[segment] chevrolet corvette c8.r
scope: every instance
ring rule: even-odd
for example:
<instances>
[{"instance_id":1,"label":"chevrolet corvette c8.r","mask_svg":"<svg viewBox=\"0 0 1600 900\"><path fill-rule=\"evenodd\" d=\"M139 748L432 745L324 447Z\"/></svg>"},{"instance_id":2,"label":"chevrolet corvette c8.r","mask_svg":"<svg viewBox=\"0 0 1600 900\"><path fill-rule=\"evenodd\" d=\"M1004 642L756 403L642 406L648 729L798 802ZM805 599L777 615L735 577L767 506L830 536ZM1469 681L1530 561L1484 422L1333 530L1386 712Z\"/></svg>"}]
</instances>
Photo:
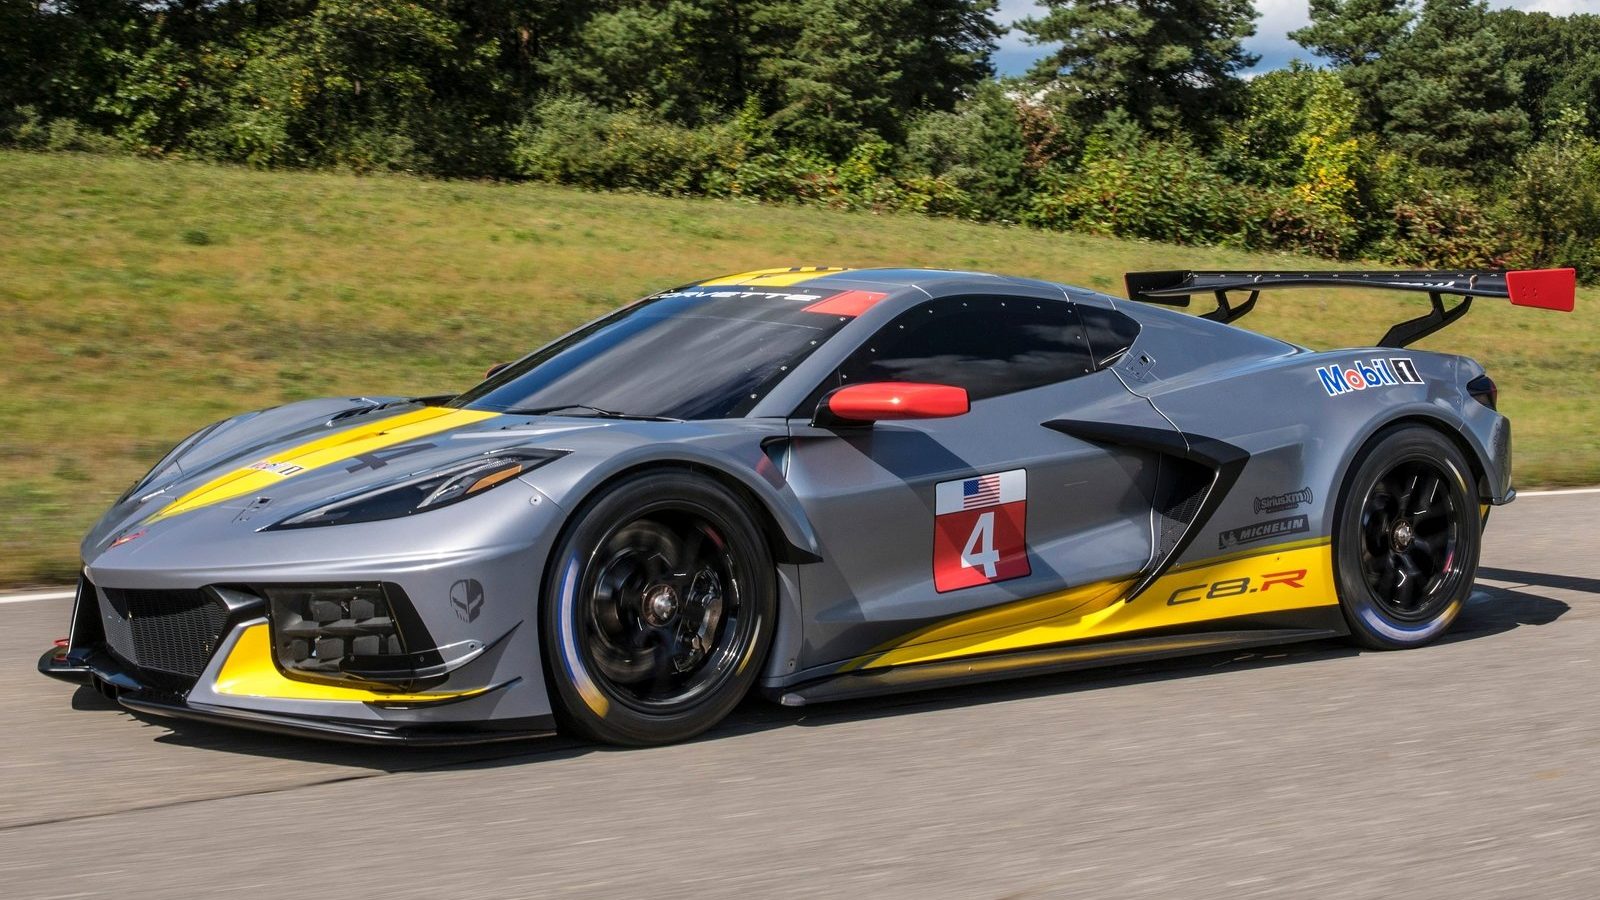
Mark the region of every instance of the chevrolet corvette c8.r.
<instances>
[{"instance_id":1,"label":"chevrolet corvette c8.r","mask_svg":"<svg viewBox=\"0 0 1600 900\"><path fill-rule=\"evenodd\" d=\"M1471 358L1406 348L1460 316L1475 297L1570 311L1573 272L1153 272L1128 275L1129 299L1042 281L960 271L802 268L752 271L658 292L504 366L459 396L318 399L235 416L187 437L116 502L87 536L69 637L39 660L43 673L93 684L132 711L362 741L454 742L505 739L566 729L615 744L679 741L711 727L753 689L789 705L1114 663L1345 635L1370 648L1416 647L1441 635L1469 596L1488 508L1512 500L1510 428L1491 377ZM1266 291L1305 286L1375 287L1428 295L1433 307L1369 346L1320 352L1231 326ZM1217 308L1197 317L1170 310L1211 295Z\"/></svg>"}]
</instances>

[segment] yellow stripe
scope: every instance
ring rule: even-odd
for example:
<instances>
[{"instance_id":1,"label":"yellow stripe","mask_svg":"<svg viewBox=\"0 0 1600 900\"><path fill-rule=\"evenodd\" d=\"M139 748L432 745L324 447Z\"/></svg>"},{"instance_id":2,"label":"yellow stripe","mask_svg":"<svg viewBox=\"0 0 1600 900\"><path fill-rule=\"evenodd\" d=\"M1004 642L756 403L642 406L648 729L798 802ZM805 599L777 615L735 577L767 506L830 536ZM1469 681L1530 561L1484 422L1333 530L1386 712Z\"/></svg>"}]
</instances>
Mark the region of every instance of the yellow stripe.
<instances>
[{"instance_id":1,"label":"yellow stripe","mask_svg":"<svg viewBox=\"0 0 1600 900\"><path fill-rule=\"evenodd\" d=\"M1025 600L953 619L883 646L846 664L845 669L877 668L1058 644L1158 628L1202 623L1209 620L1337 604L1332 567L1331 544L1324 538L1191 564L1163 575L1131 603L1120 602L1133 581L1103 582ZM1297 588L1266 577L1305 570Z\"/></svg>"},{"instance_id":2,"label":"yellow stripe","mask_svg":"<svg viewBox=\"0 0 1600 900\"><path fill-rule=\"evenodd\" d=\"M771 286L792 286L828 274L849 271L848 267L834 267L817 266L813 267L789 267L764 269L716 278L701 282L699 286L726 286L730 285Z\"/></svg>"},{"instance_id":3,"label":"yellow stripe","mask_svg":"<svg viewBox=\"0 0 1600 900\"><path fill-rule=\"evenodd\" d=\"M325 436L266 458L257 464L299 466L297 470L287 475L249 466L232 471L205 484L172 501L145 522L151 522L246 495L262 492L304 472L378 450L498 416L493 412L429 407L390 417Z\"/></svg>"},{"instance_id":4,"label":"yellow stripe","mask_svg":"<svg viewBox=\"0 0 1600 900\"><path fill-rule=\"evenodd\" d=\"M250 626L241 635L223 665L213 689L217 694L272 699L363 702L422 703L464 698L486 692L490 688L485 687L464 691L417 694L385 693L357 688L293 680L283 675L273 661L268 625L263 623Z\"/></svg>"}]
</instances>

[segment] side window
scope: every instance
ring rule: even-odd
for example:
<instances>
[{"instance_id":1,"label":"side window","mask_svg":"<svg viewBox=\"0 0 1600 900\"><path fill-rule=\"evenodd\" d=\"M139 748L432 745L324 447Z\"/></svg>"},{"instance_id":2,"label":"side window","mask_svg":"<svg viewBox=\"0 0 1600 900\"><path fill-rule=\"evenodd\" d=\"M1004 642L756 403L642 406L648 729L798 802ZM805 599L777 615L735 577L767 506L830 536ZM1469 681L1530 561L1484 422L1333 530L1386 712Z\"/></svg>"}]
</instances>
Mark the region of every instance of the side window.
<instances>
[{"instance_id":1,"label":"side window","mask_svg":"<svg viewBox=\"0 0 1600 900\"><path fill-rule=\"evenodd\" d=\"M844 363L833 386L882 381L908 381L941 383L964 387L974 401L1068 380L1093 371L1093 361L1075 303L1002 296L971 296L934 300L906 312L884 327Z\"/></svg>"},{"instance_id":2,"label":"side window","mask_svg":"<svg viewBox=\"0 0 1600 900\"><path fill-rule=\"evenodd\" d=\"M1109 308L1085 305L1079 305L1078 311L1086 332L1096 368L1103 368L1113 364L1129 349L1140 330L1139 322L1126 315Z\"/></svg>"}]
</instances>

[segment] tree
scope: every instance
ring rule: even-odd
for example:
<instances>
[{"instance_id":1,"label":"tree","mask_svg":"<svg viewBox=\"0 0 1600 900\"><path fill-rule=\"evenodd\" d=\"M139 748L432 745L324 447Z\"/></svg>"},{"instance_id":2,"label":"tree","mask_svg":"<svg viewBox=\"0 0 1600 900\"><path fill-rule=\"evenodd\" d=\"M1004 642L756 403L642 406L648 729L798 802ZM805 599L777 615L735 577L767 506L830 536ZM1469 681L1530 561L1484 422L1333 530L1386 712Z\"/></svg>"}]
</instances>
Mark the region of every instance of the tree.
<instances>
[{"instance_id":1,"label":"tree","mask_svg":"<svg viewBox=\"0 0 1600 900\"><path fill-rule=\"evenodd\" d=\"M697 124L722 116L741 105L744 75L749 50L742 5L721 0L613 0L602 4L580 26L570 41L554 49L540 69L552 88L566 94L585 97L611 109L646 109L676 123Z\"/></svg>"},{"instance_id":2,"label":"tree","mask_svg":"<svg viewBox=\"0 0 1600 900\"><path fill-rule=\"evenodd\" d=\"M1291 38L1316 55L1329 60L1362 102L1364 118L1374 130L1381 130L1388 119L1379 93L1391 66L1390 51L1404 37L1415 16L1411 0L1310 0L1309 9L1311 24L1290 34Z\"/></svg>"},{"instance_id":3,"label":"tree","mask_svg":"<svg viewBox=\"0 0 1600 900\"><path fill-rule=\"evenodd\" d=\"M761 0L750 15L756 33L751 49L760 83L757 88L777 130L810 147L841 159L860 139L873 136L898 142L910 115L920 109L950 109L974 83L992 73L989 59L1000 31L991 18L996 0Z\"/></svg>"},{"instance_id":4,"label":"tree","mask_svg":"<svg viewBox=\"0 0 1600 900\"><path fill-rule=\"evenodd\" d=\"M1486 0L1426 0L1414 30L1390 50L1392 65L1378 94L1389 116L1384 130L1397 150L1427 165L1450 169L1486 181L1528 141L1528 117L1517 104L1521 87L1516 76L1505 71L1502 43L1488 25Z\"/></svg>"},{"instance_id":5,"label":"tree","mask_svg":"<svg viewBox=\"0 0 1600 900\"><path fill-rule=\"evenodd\" d=\"M1062 46L1035 66L1033 77L1057 83L1076 95L1083 112L1096 122L1119 109L1141 126L1158 133L1186 132L1203 136L1214 135L1218 121L1238 110L1241 90L1237 74L1259 59L1243 49L1242 40L1254 33L1255 10L1251 0L1044 0L1048 10L1043 18L1022 20L1018 26L1036 43L1060 42Z\"/></svg>"},{"instance_id":6,"label":"tree","mask_svg":"<svg viewBox=\"0 0 1600 900\"><path fill-rule=\"evenodd\" d=\"M1546 13L1527 13L1513 8L1489 12L1489 25L1502 42L1505 67L1522 81L1520 106L1528 116L1533 139L1544 140L1552 125L1570 110L1581 110L1590 137L1600 138L1600 15L1553 16Z\"/></svg>"}]
</instances>

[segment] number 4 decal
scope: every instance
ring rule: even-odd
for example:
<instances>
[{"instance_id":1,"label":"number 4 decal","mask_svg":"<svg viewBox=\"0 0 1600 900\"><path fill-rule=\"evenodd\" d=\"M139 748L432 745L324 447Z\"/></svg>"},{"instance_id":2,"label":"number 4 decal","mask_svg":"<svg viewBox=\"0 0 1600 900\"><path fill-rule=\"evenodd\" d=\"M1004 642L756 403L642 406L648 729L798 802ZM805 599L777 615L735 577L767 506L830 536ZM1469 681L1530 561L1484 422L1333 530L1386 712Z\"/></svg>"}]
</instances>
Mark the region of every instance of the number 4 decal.
<instances>
[{"instance_id":1,"label":"number 4 decal","mask_svg":"<svg viewBox=\"0 0 1600 900\"><path fill-rule=\"evenodd\" d=\"M937 484L933 564L935 588L942 592L1026 576L1030 572L1025 537L1026 515L1026 470L1019 469Z\"/></svg>"},{"instance_id":2,"label":"number 4 decal","mask_svg":"<svg viewBox=\"0 0 1600 900\"><path fill-rule=\"evenodd\" d=\"M997 575L997 565L1000 555L994 547L994 523L995 515L992 511L981 513L962 553L961 563L963 567L981 567L986 578L993 580Z\"/></svg>"}]
</instances>

